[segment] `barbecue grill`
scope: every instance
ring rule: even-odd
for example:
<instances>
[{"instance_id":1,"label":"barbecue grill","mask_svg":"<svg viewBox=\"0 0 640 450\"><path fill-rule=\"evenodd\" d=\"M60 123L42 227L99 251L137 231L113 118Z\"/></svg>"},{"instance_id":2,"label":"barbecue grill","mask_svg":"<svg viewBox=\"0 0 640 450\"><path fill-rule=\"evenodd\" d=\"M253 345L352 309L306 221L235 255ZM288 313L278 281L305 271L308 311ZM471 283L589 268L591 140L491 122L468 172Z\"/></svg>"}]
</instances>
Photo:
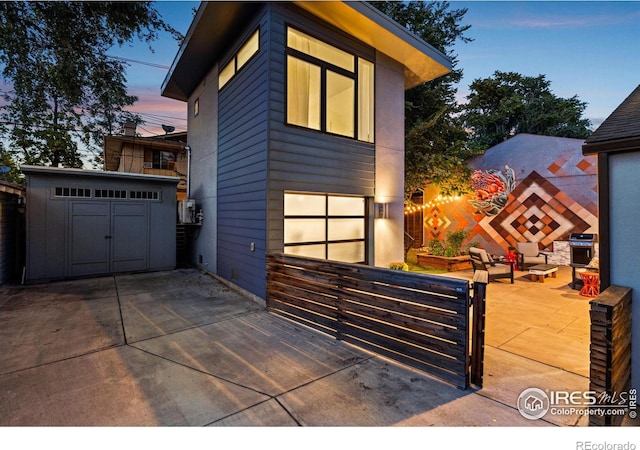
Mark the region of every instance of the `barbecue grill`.
<instances>
[{"instance_id":1,"label":"barbecue grill","mask_svg":"<svg viewBox=\"0 0 640 450\"><path fill-rule=\"evenodd\" d=\"M570 257L570 264L572 268L572 280L571 287L574 289L580 289L582 286L582 282L580 278L576 279L576 268L586 267L594 256L595 244L597 236L593 233L571 233L569 241Z\"/></svg>"}]
</instances>

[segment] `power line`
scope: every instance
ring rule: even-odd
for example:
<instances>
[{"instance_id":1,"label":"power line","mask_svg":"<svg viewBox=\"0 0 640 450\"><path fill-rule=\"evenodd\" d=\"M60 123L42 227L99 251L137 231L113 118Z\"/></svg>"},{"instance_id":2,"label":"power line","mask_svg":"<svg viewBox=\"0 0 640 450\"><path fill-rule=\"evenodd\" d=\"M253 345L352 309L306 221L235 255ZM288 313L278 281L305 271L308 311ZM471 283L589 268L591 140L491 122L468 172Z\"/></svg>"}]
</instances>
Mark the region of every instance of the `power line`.
<instances>
[{"instance_id":1,"label":"power line","mask_svg":"<svg viewBox=\"0 0 640 450\"><path fill-rule=\"evenodd\" d=\"M153 63L137 60L121 57L110 55L105 55L109 58L120 61L134 63L148 66L167 70L171 68L169 66Z\"/></svg>"}]
</instances>

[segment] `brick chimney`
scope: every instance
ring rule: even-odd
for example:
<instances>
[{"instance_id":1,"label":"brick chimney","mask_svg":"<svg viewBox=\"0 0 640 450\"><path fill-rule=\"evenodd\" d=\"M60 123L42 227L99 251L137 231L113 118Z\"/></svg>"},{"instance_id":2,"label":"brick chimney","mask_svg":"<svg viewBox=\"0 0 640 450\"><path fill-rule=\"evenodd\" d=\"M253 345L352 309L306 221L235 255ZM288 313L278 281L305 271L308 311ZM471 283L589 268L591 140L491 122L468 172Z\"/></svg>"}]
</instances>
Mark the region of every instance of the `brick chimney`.
<instances>
[{"instance_id":1,"label":"brick chimney","mask_svg":"<svg viewBox=\"0 0 640 450\"><path fill-rule=\"evenodd\" d=\"M128 120L124 123L124 136L135 136L136 132L136 123L132 121Z\"/></svg>"}]
</instances>

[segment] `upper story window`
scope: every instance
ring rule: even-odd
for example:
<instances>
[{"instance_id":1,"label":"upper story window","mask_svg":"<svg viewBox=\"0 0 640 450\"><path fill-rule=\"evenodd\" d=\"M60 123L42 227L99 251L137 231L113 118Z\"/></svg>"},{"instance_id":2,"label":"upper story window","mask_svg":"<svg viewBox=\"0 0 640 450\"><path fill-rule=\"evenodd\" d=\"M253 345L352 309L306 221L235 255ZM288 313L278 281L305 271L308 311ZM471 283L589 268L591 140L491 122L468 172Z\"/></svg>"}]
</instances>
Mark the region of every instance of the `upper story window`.
<instances>
[{"instance_id":1,"label":"upper story window","mask_svg":"<svg viewBox=\"0 0 640 450\"><path fill-rule=\"evenodd\" d=\"M258 29L251 35L238 51L224 67L219 73L218 82L220 91L235 75L259 50L259 42L260 34Z\"/></svg>"},{"instance_id":2,"label":"upper story window","mask_svg":"<svg viewBox=\"0 0 640 450\"><path fill-rule=\"evenodd\" d=\"M369 142L374 142L374 63L344 51L293 28L287 27L287 123L303 127Z\"/></svg>"},{"instance_id":3,"label":"upper story window","mask_svg":"<svg viewBox=\"0 0 640 450\"><path fill-rule=\"evenodd\" d=\"M176 160L176 152L154 150L150 149L145 149L144 164L144 168L149 169L154 169L175 170Z\"/></svg>"}]
</instances>

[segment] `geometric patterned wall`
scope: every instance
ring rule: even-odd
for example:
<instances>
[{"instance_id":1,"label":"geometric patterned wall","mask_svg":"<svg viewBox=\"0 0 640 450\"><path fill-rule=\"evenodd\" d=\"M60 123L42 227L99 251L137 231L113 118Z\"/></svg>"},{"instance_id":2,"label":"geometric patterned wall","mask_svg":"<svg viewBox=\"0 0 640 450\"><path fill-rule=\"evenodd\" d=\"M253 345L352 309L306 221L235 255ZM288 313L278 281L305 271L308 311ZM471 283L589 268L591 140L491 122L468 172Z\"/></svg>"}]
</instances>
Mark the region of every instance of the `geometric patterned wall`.
<instances>
[{"instance_id":1,"label":"geometric patterned wall","mask_svg":"<svg viewBox=\"0 0 640 450\"><path fill-rule=\"evenodd\" d=\"M546 179L533 170L526 179L522 180L510 194L509 202L500 213L492 217L486 216L479 222L479 226L497 243L505 248L518 242L539 242L543 248L551 248L553 241L563 241L568 240L570 234L575 232L582 233L597 226L597 217L591 213Z\"/></svg>"},{"instance_id":2,"label":"geometric patterned wall","mask_svg":"<svg viewBox=\"0 0 640 450\"><path fill-rule=\"evenodd\" d=\"M510 192L505 206L496 215L486 215L471 204L472 195L445 202L436 200L437 191L430 199L426 192L422 211L424 228L424 245L432 238L442 239L446 237L447 232L465 229L471 233L467 241L477 241L491 253L500 254L517 242L539 242L542 248L552 251L553 241L566 241L571 233L597 233L597 165L595 157L581 155L581 140L527 135L523 136L518 135L519 139L492 152L488 151L476 161L473 168L477 170L501 170L507 164L516 171L515 188Z\"/></svg>"}]
</instances>

